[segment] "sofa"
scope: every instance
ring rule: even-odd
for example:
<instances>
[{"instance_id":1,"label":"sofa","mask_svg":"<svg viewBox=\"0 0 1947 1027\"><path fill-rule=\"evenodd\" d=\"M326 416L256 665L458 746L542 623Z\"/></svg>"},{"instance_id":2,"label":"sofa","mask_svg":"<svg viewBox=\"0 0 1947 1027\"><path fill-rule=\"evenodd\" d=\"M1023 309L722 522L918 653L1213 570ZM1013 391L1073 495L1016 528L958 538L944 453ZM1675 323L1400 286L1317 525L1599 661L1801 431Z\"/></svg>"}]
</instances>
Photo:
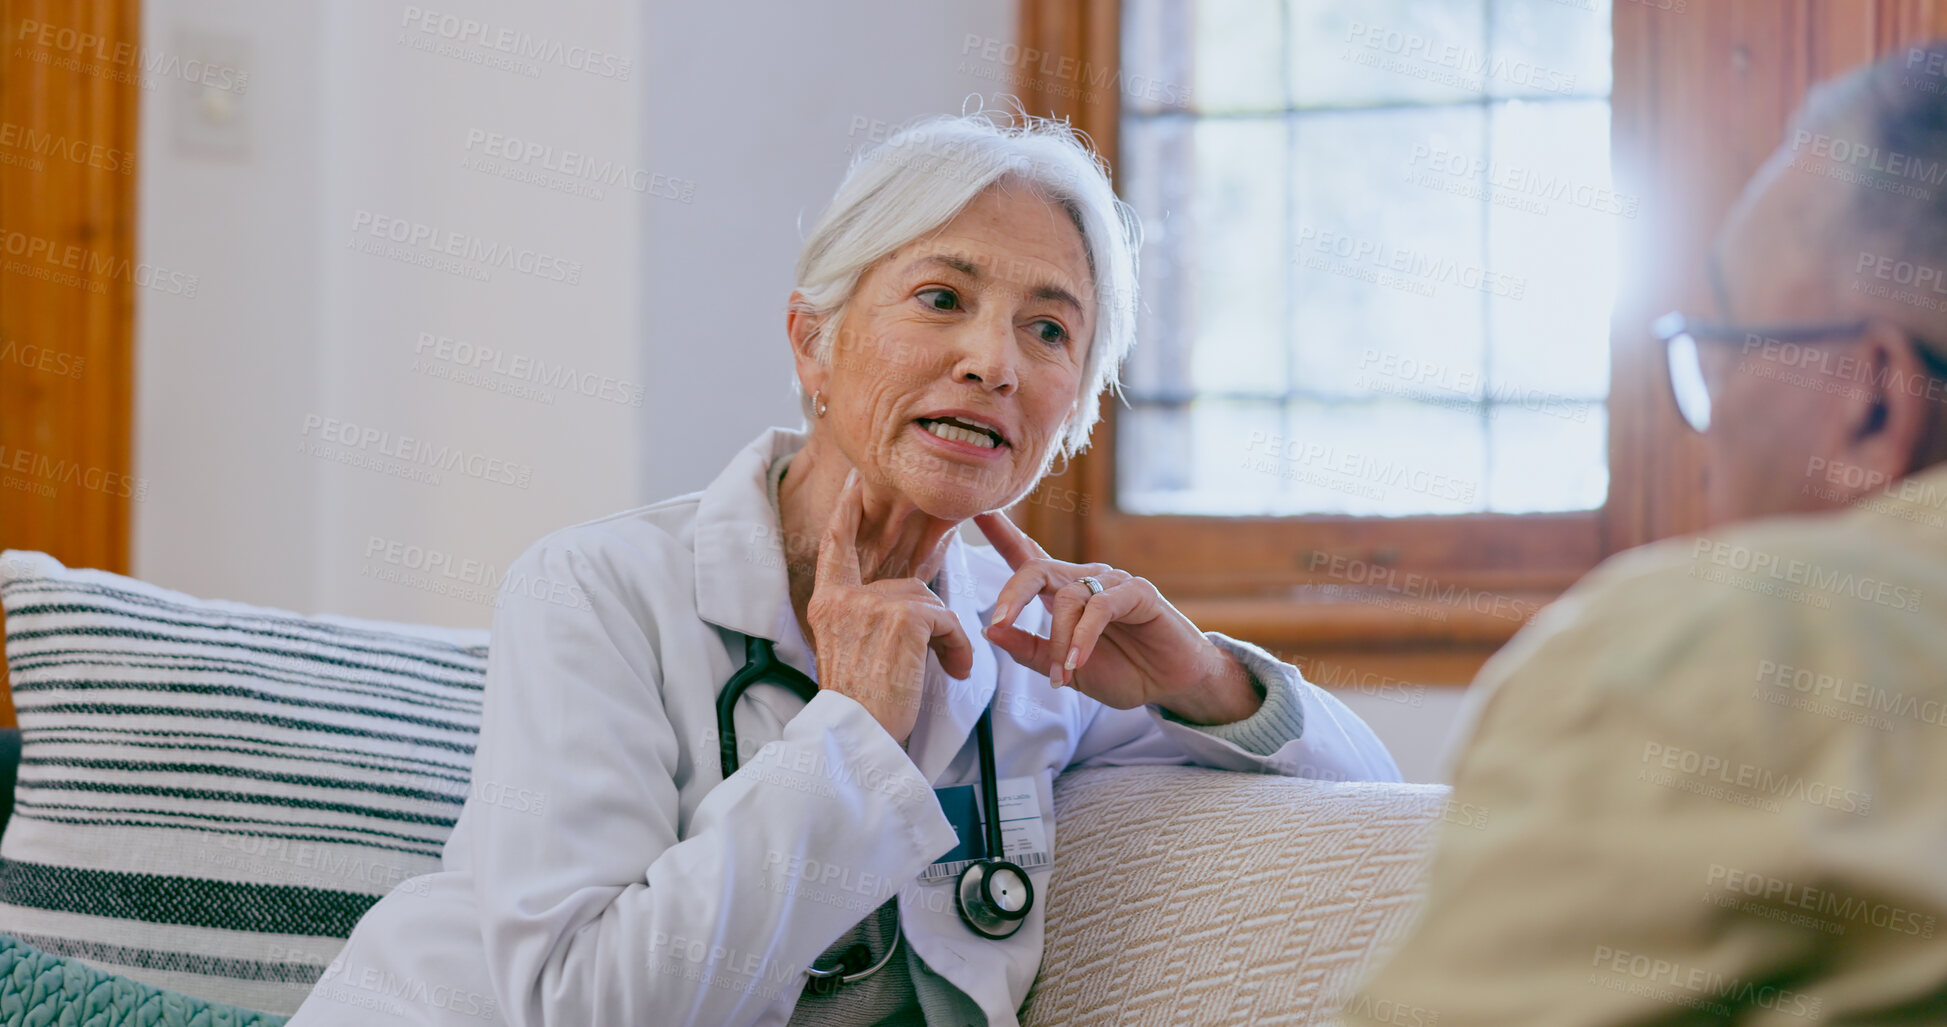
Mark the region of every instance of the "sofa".
<instances>
[{"instance_id":1,"label":"sofa","mask_svg":"<svg viewBox=\"0 0 1947 1027\"><path fill-rule=\"evenodd\" d=\"M0 552L0 594L18 731L0 734L0 821L0 1027L29 1023L278 1023L303 1000L364 910L389 890L438 867L438 850L467 796L488 643L487 632L299 613L182 594L109 572L67 568L42 552ZM1020 1014L1024 1025L1328 1023L1363 970L1411 925L1432 833L1452 817L1443 786L1310 781L1182 766L1071 770L1054 785L1059 829L1043 968Z\"/></svg>"}]
</instances>

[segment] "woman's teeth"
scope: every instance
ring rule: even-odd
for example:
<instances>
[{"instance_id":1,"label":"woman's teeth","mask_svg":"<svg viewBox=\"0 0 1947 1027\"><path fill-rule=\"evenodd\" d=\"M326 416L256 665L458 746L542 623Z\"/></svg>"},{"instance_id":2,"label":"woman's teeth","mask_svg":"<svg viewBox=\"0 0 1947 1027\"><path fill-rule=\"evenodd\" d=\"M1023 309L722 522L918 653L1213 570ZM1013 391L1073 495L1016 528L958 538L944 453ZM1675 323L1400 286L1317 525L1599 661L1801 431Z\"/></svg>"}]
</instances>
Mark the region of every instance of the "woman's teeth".
<instances>
[{"instance_id":1,"label":"woman's teeth","mask_svg":"<svg viewBox=\"0 0 1947 1027\"><path fill-rule=\"evenodd\" d=\"M934 421L922 423L925 430L944 439L972 444L984 448L993 448L998 444L990 435L943 422Z\"/></svg>"}]
</instances>

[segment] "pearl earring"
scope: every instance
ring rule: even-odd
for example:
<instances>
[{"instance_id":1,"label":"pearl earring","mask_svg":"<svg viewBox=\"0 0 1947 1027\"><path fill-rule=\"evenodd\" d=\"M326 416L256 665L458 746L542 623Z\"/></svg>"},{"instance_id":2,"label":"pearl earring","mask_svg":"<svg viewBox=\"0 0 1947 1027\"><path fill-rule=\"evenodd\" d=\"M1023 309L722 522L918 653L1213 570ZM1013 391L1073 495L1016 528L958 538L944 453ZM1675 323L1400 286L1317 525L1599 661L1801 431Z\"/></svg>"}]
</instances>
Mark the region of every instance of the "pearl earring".
<instances>
[{"instance_id":1,"label":"pearl earring","mask_svg":"<svg viewBox=\"0 0 1947 1027\"><path fill-rule=\"evenodd\" d=\"M822 395L822 390L815 390L813 398L813 404L815 416L819 418L825 417L827 412L828 406Z\"/></svg>"}]
</instances>

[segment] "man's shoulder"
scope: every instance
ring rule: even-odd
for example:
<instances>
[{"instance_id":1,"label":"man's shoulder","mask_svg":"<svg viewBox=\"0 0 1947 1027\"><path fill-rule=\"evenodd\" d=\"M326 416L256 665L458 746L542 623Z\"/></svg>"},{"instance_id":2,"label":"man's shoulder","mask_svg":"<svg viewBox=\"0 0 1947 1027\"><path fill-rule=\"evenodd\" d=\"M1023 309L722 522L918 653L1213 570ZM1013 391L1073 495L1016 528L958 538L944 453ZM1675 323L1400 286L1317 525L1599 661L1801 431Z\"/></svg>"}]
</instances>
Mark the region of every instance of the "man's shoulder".
<instances>
[{"instance_id":1,"label":"man's shoulder","mask_svg":"<svg viewBox=\"0 0 1947 1027\"><path fill-rule=\"evenodd\" d=\"M1629 710L1655 709L1658 717L1751 720L1750 702L1770 696L1765 682L1777 680L1849 681L1920 694L1944 689L1931 670L1947 653L1947 554L1843 514L1775 519L1655 543L1612 557L1545 609L1482 669L1471 715L1487 716L1490 703L1502 718L1562 725L1595 723Z\"/></svg>"},{"instance_id":2,"label":"man's shoulder","mask_svg":"<svg viewBox=\"0 0 1947 1027\"><path fill-rule=\"evenodd\" d=\"M1562 597L1566 604L1589 614L1629 612L1677 626L1697 618L1738 619L1752 617L1790 622L1877 619L1890 613L1922 618L1933 584L1947 585L1947 547L1854 513L1777 517L1668 539L1623 552L1604 562Z\"/></svg>"}]
</instances>

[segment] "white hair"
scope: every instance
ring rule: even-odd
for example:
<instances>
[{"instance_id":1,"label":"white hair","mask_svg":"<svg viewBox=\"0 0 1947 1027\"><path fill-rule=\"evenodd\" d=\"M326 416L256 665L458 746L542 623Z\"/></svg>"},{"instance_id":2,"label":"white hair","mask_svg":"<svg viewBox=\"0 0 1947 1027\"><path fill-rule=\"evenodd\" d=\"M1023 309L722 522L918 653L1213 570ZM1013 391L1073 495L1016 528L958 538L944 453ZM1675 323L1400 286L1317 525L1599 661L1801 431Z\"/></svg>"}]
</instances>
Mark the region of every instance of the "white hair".
<instances>
[{"instance_id":1,"label":"white hair","mask_svg":"<svg viewBox=\"0 0 1947 1027\"><path fill-rule=\"evenodd\" d=\"M822 320L813 342L816 358L827 362L837 328L863 274L879 260L947 224L987 188L1004 179L1026 184L1067 211L1080 232L1095 290L1094 330L1088 341L1076 411L1056 447L1064 458L1083 451L1100 416L1100 393L1118 387L1118 371L1133 342L1137 296L1137 257L1141 233L1134 211L1113 194L1105 164L1066 122L984 109L971 115L932 117L912 123L855 157L841 185L806 241L797 263L795 288L802 297L800 308ZM800 387L800 399L808 420L814 415Z\"/></svg>"}]
</instances>

